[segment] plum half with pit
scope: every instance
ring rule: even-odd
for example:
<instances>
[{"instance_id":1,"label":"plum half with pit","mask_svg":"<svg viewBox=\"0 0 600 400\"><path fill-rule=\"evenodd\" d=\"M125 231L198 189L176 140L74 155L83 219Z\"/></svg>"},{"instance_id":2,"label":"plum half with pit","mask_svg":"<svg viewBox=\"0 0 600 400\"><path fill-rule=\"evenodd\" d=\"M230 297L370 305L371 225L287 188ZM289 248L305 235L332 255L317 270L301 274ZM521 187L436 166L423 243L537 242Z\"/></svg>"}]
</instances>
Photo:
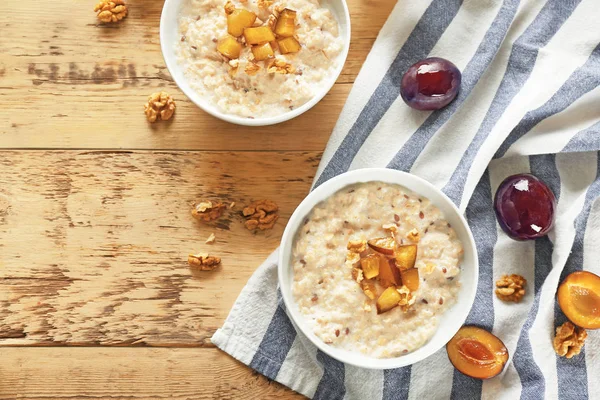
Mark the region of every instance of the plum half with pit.
<instances>
[{"instance_id":1,"label":"plum half with pit","mask_svg":"<svg viewBox=\"0 0 600 400\"><path fill-rule=\"evenodd\" d=\"M415 109L422 110L438 110L448 105L458 94L461 83L462 76L458 68L451 62L445 59L436 57L430 57L417 62L408 69L401 80L401 95L406 104Z\"/></svg>"},{"instance_id":2,"label":"plum half with pit","mask_svg":"<svg viewBox=\"0 0 600 400\"><path fill-rule=\"evenodd\" d=\"M544 182L532 174L518 174L507 177L500 185L496 193L494 201L494 207L499 224L506 234L512 238L519 241L535 239L544 236L550 231L554 224L556 204L556 199L554 194Z\"/></svg>"}]
</instances>

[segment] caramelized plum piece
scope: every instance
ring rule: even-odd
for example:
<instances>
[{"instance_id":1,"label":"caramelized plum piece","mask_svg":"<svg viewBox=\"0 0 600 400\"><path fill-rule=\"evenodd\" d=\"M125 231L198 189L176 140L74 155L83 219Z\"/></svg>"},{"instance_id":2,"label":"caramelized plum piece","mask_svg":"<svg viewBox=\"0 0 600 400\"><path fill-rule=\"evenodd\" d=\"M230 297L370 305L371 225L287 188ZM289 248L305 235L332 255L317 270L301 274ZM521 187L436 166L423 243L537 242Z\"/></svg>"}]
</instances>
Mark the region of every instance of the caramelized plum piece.
<instances>
[{"instance_id":1,"label":"caramelized plum piece","mask_svg":"<svg viewBox=\"0 0 600 400\"><path fill-rule=\"evenodd\" d=\"M227 25L228 33L235 37L239 37L244 33L244 29L252 26L256 20L257 16L252 12L242 9L235 9L231 14L227 15Z\"/></svg>"},{"instance_id":2,"label":"caramelized plum piece","mask_svg":"<svg viewBox=\"0 0 600 400\"><path fill-rule=\"evenodd\" d=\"M483 329L473 326L463 326L446 346L448 357L455 368L462 373L468 376L479 379L489 379L501 373L509 357L508 351L501 340L491 333Z\"/></svg>"},{"instance_id":3,"label":"caramelized plum piece","mask_svg":"<svg viewBox=\"0 0 600 400\"><path fill-rule=\"evenodd\" d=\"M239 56L242 49L242 45L231 35L227 35L227 36L219 40L217 44L217 50L223 55L231 59L237 59Z\"/></svg>"},{"instance_id":4,"label":"caramelized plum piece","mask_svg":"<svg viewBox=\"0 0 600 400\"><path fill-rule=\"evenodd\" d=\"M380 265L380 261L381 259L379 255L375 254L371 254L363 258L360 261L364 276L367 279L371 279L379 275Z\"/></svg>"},{"instance_id":5,"label":"caramelized plum piece","mask_svg":"<svg viewBox=\"0 0 600 400\"><path fill-rule=\"evenodd\" d=\"M390 285L380 296L376 302L377 314L381 314L386 312L392 309L397 306L401 299L401 295L397 291L396 287Z\"/></svg>"},{"instance_id":6,"label":"caramelized plum piece","mask_svg":"<svg viewBox=\"0 0 600 400\"><path fill-rule=\"evenodd\" d=\"M287 37L289 38L282 39L278 41L278 46L282 54L295 53L299 52L301 50L301 46L299 42L293 37Z\"/></svg>"},{"instance_id":7,"label":"caramelized plum piece","mask_svg":"<svg viewBox=\"0 0 600 400\"><path fill-rule=\"evenodd\" d=\"M411 66L403 76L401 83L401 95L404 101L411 107L420 110L435 110L443 108L451 102L457 96L461 83L461 73L455 65L446 59L441 58L431 57L420 61Z\"/></svg>"},{"instance_id":8,"label":"caramelized plum piece","mask_svg":"<svg viewBox=\"0 0 600 400\"><path fill-rule=\"evenodd\" d=\"M568 275L559 287L557 294L560 307L569 320L580 327L587 329L600 329L600 277L588 271L577 271Z\"/></svg>"},{"instance_id":9,"label":"caramelized plum piece","mask_svg":"<svg viewBox=\"0 0 600 400\"><path fill-rule=\"evenodd\" d=\"M417 291L419 288L420 281L419 272L417 268L410 268L412 269L402 270L400 272L402 283L404 285L412 292Z\"/></svg>"},{"instance_id":10,"label":"caramelized plum piece","mask_svg":"<svg viewBox=\"0 0 600 400\"><path fill-rule=\"evenodd\" d=\"M379 238L372 239L367 242L369 246L375 251L382 254L390 256L394 256L394 249L396 248L397 244L393 237L383 237Z\"/></svg>"},{"instance_id":11,"label":"caramelized plum piece","mask_svg":"<svg viewBox=\"0 0 600 400\"><path fill-rule=\"evenodd\" d=\"M393 259L388 259L381 255L381 259L379 271L379 282L383 287L398 286L402 286L402 281L399 269L397 268Z\"/></svg>"},{"instance_id":12,"label":"caramelized plum piece","mask_svg":"<svg viewBox=\"0 0 600 400\"><path fill-rule=\"evenodd\" d=\"M494 201L495 212L500 226L509 237L516 240L526 240L535 239L546 235L554 225L554 219L556 204L555 195L545 183L533 175L529 174L518 174L507 177L500 185L496 193Z\"/></svg>"},{"instance_id":13,"label":"caramelized plum piece","mask_svg":"<svg viewBox=\"0 0 600 400\"><path fill-rule=\"evenodd\" d=\"M267 43L275 40L275 36L271 29L267 26L262 26L258 27L253 27L245 28L243 34L247 44L251 45L255 45Z\"/></svg>"},{"instance_id":14,"label":"caramelized plum piece","mask_svg":"<svg viewBox=\"0 0 600 400\"><path fill-rule=\"evenodd\" d=\"M417 245L413 244L406 245L398 246L394 251L394 255L396 262L397 267L401 270L405 270L409 269L414 268L416 260L417 254Z\"/></svg>"},{"instance_id":15,"label":"caramelized plum piece","mask_svg":"<svg viewBox=\"0 0 600 400\"><path fill-rule=\"evenodd\" d=\"M292 37L295 32L295 27L296 11L291 10L286 8L280 13L279 17L275 26L275 32L278 36L283 37Z\"/></svg>"},{"instance_id":16,"label":"caramelized plum piece","mask_svg":"<svg viewBox=\"0 0 600 400\"><path fill-rule=\"evenodd\" d=\"M270 43L264 43L266 44L253 46L251 50L253 54L255 59L258 61L263 61L274 57L274 52L272 48Z\"/></svg>"}]
</instances>

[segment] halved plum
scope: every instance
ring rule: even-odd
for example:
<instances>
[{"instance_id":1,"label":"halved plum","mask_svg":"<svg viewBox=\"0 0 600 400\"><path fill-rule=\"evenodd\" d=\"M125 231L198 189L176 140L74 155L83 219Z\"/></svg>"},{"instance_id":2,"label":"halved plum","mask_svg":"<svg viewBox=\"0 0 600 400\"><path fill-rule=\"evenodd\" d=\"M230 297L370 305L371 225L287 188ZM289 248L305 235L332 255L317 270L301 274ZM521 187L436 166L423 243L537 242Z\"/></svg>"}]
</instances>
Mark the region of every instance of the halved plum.
<instances>
[{"instance_id":1,"label":"halved plum","mask_svg":"<svg viewBox=\"0 0 600 400\"><path fill-rule=\"evenodd\" d=\"M587 271L577 271L568 275L560 285L557 293L558 301L561 309L568 319L576 325L586 329L600 329L600 276Z\"/></svg>"},{"instance_id":2,"label":"halved plum","mask_svg":"<svg viewBox=\"0 0 600 400\"><path fill-rule=\"evenodd\" d=\"M372 239L368 241L368 245L375 251L382 254L389 256L394 256L394 251L397 245L396 240L392 237L381 237L379 238Z\"/></svg>"},{"instance_id":3,"label":"halved plum","mask_svg":"<svg viewBox=\"0 0 600 400\"><path fill-rule=\"evenodd\" d=\"M488 379L496 376L501 373L509 357L509 353L502 341L497 337L491 333L481 328L474 326L463 326L446 346L447 352L449 359L455 368L462 373L468 376L479 379Z\"/></svg>"}]
</instances>

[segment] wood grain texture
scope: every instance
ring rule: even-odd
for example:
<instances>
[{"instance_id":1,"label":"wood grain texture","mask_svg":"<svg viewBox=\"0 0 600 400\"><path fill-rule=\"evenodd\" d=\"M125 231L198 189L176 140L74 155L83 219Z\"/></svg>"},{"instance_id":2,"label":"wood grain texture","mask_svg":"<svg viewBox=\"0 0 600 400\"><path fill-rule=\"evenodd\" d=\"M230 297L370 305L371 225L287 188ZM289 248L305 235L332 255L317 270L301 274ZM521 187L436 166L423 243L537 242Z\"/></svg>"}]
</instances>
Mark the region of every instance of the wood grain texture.
<instances>
[{"instance_id":1,"label":"wood grain texture","mask_svg":"<svg viewBox=\"0 0 600 400\"><path fill-rule=\"evenodd\" d=\"M268 380L216 349L162 349L140 348L1 348L0 353L0 399L72 400L76 399L97 400L104 399L121 400L144 399L279 399L284 400L305 398L279 384Z\"/></svg>"},{"instance_id":2,"label":"wood grain texture","mask_svg":"<svg viewBox=\"0 0 600 400\"><path fill-rule=\"evenodd\" d=\"M120 24L106 26L98 23L92 10L95 1L8 0L0 2L0 102L0 148L101 148L215 150L299 150L322 151L333 128L353 82L380 28L394 5L394 1L366 0L349 0L353 28L350 54L338 83L326 97L310 111L294 120L275 126L259 128L240 128L213 118L196 107L177 89L165 67L160 50L158 32L162 1L128 1L130 15ZM168 123L149 125L144 118L143 105L151 92L165 89L175 96L178 107L175 119Z\"/></svg>"},{"instance_id":3,"label":"wood grain texture","mask_svg":"<svg viewBox=\"0 0 600 400\"><path fill-rule=\"evenodd\" d=\"M255 269L278 244L284 226L292 211L308 191L318 160L318 152L150 152L0 151L0 345L109 345L210 346L210 337L223 322L239 292ZM281 206L281 217L273 230L254 234L244 228L240 209L252 199L270 198ZM190 203L204 198L236 201L236 207L210 226L196 221L190 215ZM187 266L187 254L203 250L222 257L222 267L212 272L196 272ZM212 233L216 234L217 242L209 246L203 242Z\"/></svg>"}]
</instances>

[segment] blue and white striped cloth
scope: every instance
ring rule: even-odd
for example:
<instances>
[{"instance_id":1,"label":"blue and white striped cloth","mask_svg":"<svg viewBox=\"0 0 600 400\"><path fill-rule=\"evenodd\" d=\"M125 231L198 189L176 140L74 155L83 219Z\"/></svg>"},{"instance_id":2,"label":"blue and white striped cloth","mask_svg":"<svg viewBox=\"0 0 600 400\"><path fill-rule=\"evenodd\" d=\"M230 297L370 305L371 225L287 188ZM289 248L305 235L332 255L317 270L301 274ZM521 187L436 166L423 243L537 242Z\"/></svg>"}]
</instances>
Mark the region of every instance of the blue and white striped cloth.
<instances>
[{"instance_id":1,"label":"blue and white striped cloth","mask_svg":"<svg viewBox=\"0 0 600 400\"><path fill-rule=\"evenodd\" d=\"M400 0L380 33L358 77L322 158L315 185L347 170L363 167L387 167L413 172L438 186L464 210L477 242L481 267L477 297L467 322L492 330L507 346L512 358L501 376L485 381L471 379L453 370L444 350L413 366L395 370L369 371L341 364L316 349L292 327L277 291L276 254L272 255L256 272L240 295L223 327L211 338L217 346L262 374L314 399L568 399L600 398L600 331L590 332L583 353L569 360L557 357L551 345L555 327L565 321L554 296L559 282L570 272L584 268L600 275L600 0ZM491 203L496 188L507 175L529 171L547 182L558 198L556 227L547 238L518 243L508 238L497 225ZM398 95L401 76L411 64L428 56L444 57L455 63L464 74L460 94L447 108L432 113L410 110ZM495 279L510 273L522 274L528 281L528 292L520 304L506 304L499 301L493 293Z\"/></svg>"}]
</instances>

